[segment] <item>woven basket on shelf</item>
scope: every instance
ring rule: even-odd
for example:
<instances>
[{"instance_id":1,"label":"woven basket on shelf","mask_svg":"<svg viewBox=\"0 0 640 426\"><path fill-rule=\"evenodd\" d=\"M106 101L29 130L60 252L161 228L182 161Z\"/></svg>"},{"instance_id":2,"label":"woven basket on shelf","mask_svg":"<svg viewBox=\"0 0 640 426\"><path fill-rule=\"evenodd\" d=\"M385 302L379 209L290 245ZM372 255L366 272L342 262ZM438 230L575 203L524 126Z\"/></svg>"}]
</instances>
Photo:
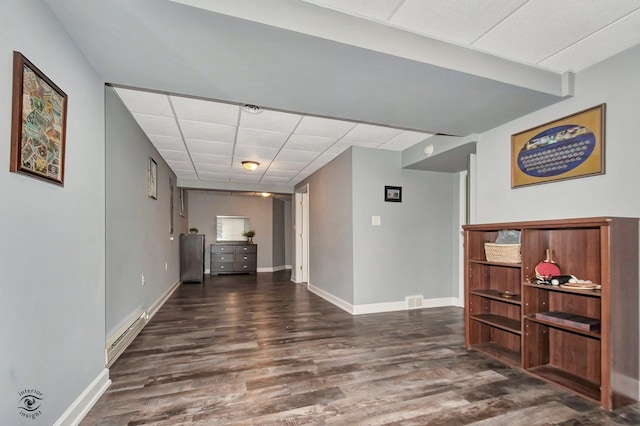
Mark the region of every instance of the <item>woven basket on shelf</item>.
<instances>
[{"instance_id":1,"label":"woven basket on shelf","mask_svg":"<svg viewBox=\"0 0 640 426\"><path fill-rule=\"evenodd\" d=\"M521 263L521 251L520 253L521 244L505 244L485 243L484 246L487 261L499 263Z\"/></svg>"}]
</instances>

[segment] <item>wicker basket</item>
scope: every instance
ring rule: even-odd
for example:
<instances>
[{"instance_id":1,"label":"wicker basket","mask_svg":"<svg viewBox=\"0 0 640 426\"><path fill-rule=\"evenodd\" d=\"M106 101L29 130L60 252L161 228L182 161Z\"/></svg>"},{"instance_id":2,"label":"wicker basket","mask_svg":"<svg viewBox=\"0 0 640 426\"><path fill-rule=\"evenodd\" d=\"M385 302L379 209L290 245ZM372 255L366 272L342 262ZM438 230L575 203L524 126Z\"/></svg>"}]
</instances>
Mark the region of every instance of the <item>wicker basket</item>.
<instances>
[{"instance_id":1,"label":"wicker basket","mask_svg":"<svg viewBox=\"0 0 640 426\"><path fill-rule=\"evenodd\" d=\"M484 246L487 261L499 263L521 263L521 251L520 253L521 244L505 244L485 243Z\"/></svg>"}]
</instances>

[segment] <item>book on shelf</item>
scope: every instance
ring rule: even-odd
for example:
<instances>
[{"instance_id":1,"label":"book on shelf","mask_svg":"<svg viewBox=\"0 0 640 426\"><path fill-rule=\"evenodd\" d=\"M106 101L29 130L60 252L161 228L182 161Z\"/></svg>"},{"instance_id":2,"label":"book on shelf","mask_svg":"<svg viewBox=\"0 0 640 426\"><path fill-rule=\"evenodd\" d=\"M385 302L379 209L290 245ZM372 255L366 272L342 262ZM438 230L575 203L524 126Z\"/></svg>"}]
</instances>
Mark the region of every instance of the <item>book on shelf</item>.
<instances>
[{"instance_id":1,"label":"book on shelf","mask_svg":"<svg viewBox=\"0 0 640 426\"><path fill-rule=\"evenodd\" d=\"M553 311L549 312L537 312L535 315L536 318L561 325L563 325L586 331L596 331L600 330L600 321L599 319L558 311Z\"/></svg>"}]
</instances>

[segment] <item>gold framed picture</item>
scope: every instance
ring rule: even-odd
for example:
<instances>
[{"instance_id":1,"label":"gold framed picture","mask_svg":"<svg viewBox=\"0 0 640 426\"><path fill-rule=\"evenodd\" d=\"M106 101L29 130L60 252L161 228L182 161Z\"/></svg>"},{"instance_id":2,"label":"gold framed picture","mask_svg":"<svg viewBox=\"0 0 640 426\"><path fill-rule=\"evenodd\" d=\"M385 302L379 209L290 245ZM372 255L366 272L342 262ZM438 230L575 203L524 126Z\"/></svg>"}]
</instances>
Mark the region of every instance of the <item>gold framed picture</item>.
<instances>
[{"instance_id":1,"label":"gold framed picture","mask_svg":"<svg viewBox=\"0 0 640 426\"><path fill-rule=\"evenodd\" d=\"M13 51L13 89L12 112L11 151L10 171L27 175L59 185L64 187L65 153L67 103L67 95L26 58L19 52Z\"/></svg>"},{"instance_id":2,"label":"gold framed picture","mask_svg":"<svg viewBox=\"0 0 640 426\"><path fill-rule=\"evenodd\" d=\"M528 130L512 135L511 140L511 184L512 188L595 175L605 174L605 103L597 106Z\"/></svg>"}]
</instances>

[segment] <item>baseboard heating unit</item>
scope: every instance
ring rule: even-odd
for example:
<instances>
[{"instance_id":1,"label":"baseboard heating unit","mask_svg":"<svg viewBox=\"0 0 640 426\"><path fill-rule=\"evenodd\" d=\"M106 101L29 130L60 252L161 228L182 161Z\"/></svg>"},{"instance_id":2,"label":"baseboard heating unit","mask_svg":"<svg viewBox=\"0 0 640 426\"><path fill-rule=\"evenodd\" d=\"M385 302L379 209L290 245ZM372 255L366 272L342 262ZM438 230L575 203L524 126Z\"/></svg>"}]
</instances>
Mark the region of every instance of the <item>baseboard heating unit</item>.
<instances>
[{"instance_id":1,"label":"baseboard heating unit","mask_svg":"<svg viewBox=\"0 0 640 426\"><path fill-rule=\"evenodd\" d=\"M124 351L146 324L147 316L146 312L142 312L135 315L108 339L106 343L106 366L110 367Z\"/></svg>"}]
</instances>

